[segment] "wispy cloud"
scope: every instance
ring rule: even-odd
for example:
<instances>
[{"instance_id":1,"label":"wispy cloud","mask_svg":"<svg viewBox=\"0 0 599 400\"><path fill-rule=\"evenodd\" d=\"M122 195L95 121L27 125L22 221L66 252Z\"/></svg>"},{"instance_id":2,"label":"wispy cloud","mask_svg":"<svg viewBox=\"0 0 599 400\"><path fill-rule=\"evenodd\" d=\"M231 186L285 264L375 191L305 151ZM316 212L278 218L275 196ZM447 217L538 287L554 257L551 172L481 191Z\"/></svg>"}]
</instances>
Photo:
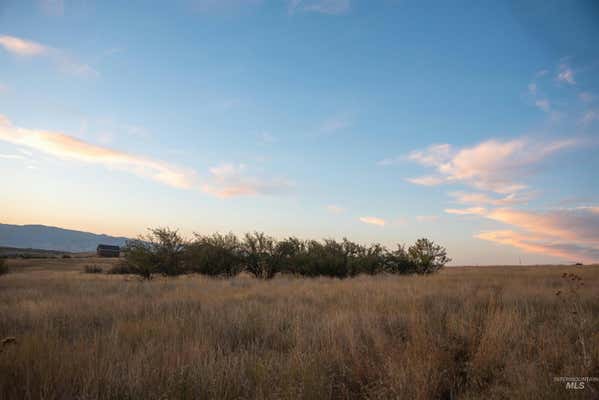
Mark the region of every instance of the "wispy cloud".
<instances>
[{"instance_id":1,"label":"wispy cloud","mask_svg":"<svg viewBox=\"0 0 599 400\"><path fill-rule=\"evenodd\" d=\"M13 54L20 56L37 56L46 54L50 52L50 49L47 47L38 43L15 37L3 35L4 36L0 36L0 45L7 51Z\"/></svg>"},{"instance_id":2,"label":"wispy cloud","mask_svg":"<svg viewBox=\"0 0 599 400\"><path fill-rule=\"evenodd\" d=\"M438 220L439 216L435 215L420 215L415 217L418 222L433 222Z\"/></svg>"},{"instance_id":3,"label":"wispy cloud","mask_svg":"<svg viewBox=\"0 0 599 400\"><path fill-rule=\"evenodd\" d=\"M478 192L467 192L457 191L449 193L454 199L455 202L462 204L488 205L499 206L504 206L518 204L528 202L534 194L530 193L521 194L513 193L499 198L493 197L487 194Z\"/></svg>"},{"instance_id":4,"label":"wispy cloud","mask_svg":"<svg viewBox=\"0 0 599 400\"><path fill-rule=\"evenodd\" d=\"M445 209L444 211L449 214L462 215L482 215L486 214L486 209L482 207L470 207L472 208L458 209Z\"/></svg>"},{"instance_id":5,"label":"wispy cloud","mask_svg":"<svg viewBox=\"0 0 599 400\"><path fill-rule=\"evenodd\" d=\"M413 151L408 155L408 159L419 163L426 166L438 166L442 164L446 161L451 157L452 149L451 144L436 144L430 146L424 151Z\"/></svg>"},{"instance_id":6,"label":"wispy cloud","mask_svg":"<svg viewBox=\"0 0 599 400\"><path fill-rule=\"evenodd\" d=\"M348 13L351 7L350 0L289 0L288 5L288 11L292 14L299 11L306 12L313 12L332 15L342 15Z\"/></svg>"},{"instance_id":7,"label":"wispy cloud","mask_svg":"<svg viewBox=\"0 0 599 400\"><path fill-rule=\"evenodd\" d=\"M539 99L535 101L535 106L545 112L549 112L551 110L551 106L549 100L545 99Z\"/></svg>"},{"instance_id":8,"label":"wispy cloud","mask_svg":"<svg viewBox=\"0 0 599 400\"><path fill-rule=\"evenodd\" d=\"M338 114L340 115L335 115L323 121L319 129L321 133L327 134L331 134L341 130L343 130L351 126L351 120L347 114Z\"/></svg>"},{"instance_id":9,"label":"wispy cloud","mask_svg":"<svg viewBox=\"0 0 599 400\"><path fill-rule=\"evenodd\" d=\"M560 64L559 69L557 76L557 80L560 82L564 82L568 84L572 85L576 84L574 73L574 72L567 64L564 63Z\"/></svg>"},{"instance_id":10,"label":"wispy cloud","mask_svg":"<svg viewBox=\"0 0 599 400\"><path fill-rule=\"evenodd\" d=\"M217 165L209 169L210 175L209 183L203 184L202 189L206 192L224 198L240 196L263 195L268 195L284 193L289 191L293 185L288 181L284 179L268 179L249 175L245 164L229 164Z\"/></svg>"},{"instance_id":11,"label":"wispy cloud","mask_svg":"<svg viewBox=\"0 0 599 400\"><path fill-rule=\"evenodd\" d=\"M121 170L154 180L173 187L189 189L195 185L195 171L172 166L164 162L88 143L74 137L58 132L52 132L22 128L15 126L6 118L0 115L0 140L39 151L57 158L102 165L108 168Z\"/></svg>"},{"instance_id":12,"label":"wispy cloud","mask_svg":"<svg viewBox=\"0 0 599 400\"><path fill-rule=\"evenodd\" d=\"M527 170L531 165L539 162L551 154L566 148L578 145L579 141L572 139L556 140L547 142L535 141L523 138L508 141L490 140L478 144L474 146L460 149L453 149L449 144L443 145L434 145L423 151L414 151L407 157L425 166L436 168L438 175L407 179L412 183L424 185L433 185L443 183L463 183L479 189L505 194L514 193L527 187L517 181Z\"/></svg>"},{"instance_id":13,"label":"wispy cloud","mask_svg":"<svg viewBox=\"0 0 599 400\"><path fill-rule=\"evenodd\" d=\"M492 210L485 216L490 219L517 227L532 233L538 236L544 236L562 240L592 244L599 246L599 214L593 212L593 207L583 207L585 208L563 209L558 209L545 212L537 212L509 209L505 208Z\"/></svg>"},{"instance_id":14,"label":"wispy cloud","mask_svg":"<svg viewBox=\"0 0 599 400\"><path fill-rule=\"evenodd\" d=\"M326 208L330 213L335 214L340 214L345 212L346 210L346 208L336 205L327 205Z\"/></svg>"},{"instance_id":15,"label":"wispy cloud","mask_svg":"<svg viewBox=\"0 0 599 400\"><path fill-rule=\"evenodd\" d=\"M406 178L406 182L407 181L414 184L426 186L433 186L438 185L444 182L444 180L442 177L432 176L422 176L420 177L410 178Z\"/></svg>"},{"instance_id":16,"label":"wispy cloud","mask_svg":"<svg viewBox=\"0 0 599 400\"><path fill-rule=\"evenodd\" d=\"M263 0L192 0L192 6L193 10L199 12L215 12L232 11L247 7L255 6L259 6L263 4Z\"/></svg>"},{"instance_id":17,"label":"wispy cloud","mask_svg":"<svg viewBox=\"0 0 599 400\"><path fill-rule=\"evenodd\" d=\"M62 159L101 165L109 169L120 170L153 180L175 188L200 190L219 197L233 197L237 196L278 194L286 191L292 187L291 183L283 179L268 179L248 174L247 167L243 164L224 164L209 169L209 179L201 183L196 170L173 165L163 161L114 149L104 146L92 144L63 133L28 129L15 126L6 118L0 115L0 140L4 141ZM31 161L32 153L24 148L18 150ZM2 158L21 159L18 154L12 154Z\"/></svg>"},{"instance_id":18,"label":"wispy cloud","mask_svg":"<svg viewBox=\"0 0 599 400\"><path fill-rule=\"evenodd\" d=\"M564 261L569 262L575 261L592 262L599 260L599 249L592 247L582 246L572 243L564 243L548 241L546 238L535 236L528 234L523 234L509 230L501 230L497 231L492 231L482 232L476 235L476 238L504 245L508 245L529 253L536 253L560 258Z\"/></svg>"},{"instance_id":19,"label":"wispy cloud","mask_svg":"<svg viewBox=\"0 0 599 400\"><path fill-rule=\"evenodd\" d=\"M98 72L88 65L74 60L67 52L32 41L12 36L4 35L0 37L0 46L13 55L21 57L44 57L50 60L62 71L71 74L84 77L94 77L98 75Z\"/></svg>"},{"instance_id":20,"label":"wispy cloud","mask_svg":"<svg viewBox=\"0 0 599 400\"><path fill-rule=\"evenodd\" d=\"M511 229L486 231L475 235L476 238L516 247L527 252L539 253L579 261L590 262L599 261L599 207L595 206L555 209L543 212L518 210L510 208L503 208L488 210L482 207L476 207L464 209L447 209L446 212L459 215L476 215L510 226Z\"/></svg>"},{"instance_id":21,"label":"wispy cloud","mask_svg":"<svg viewBox=\"0 0 599 400\"><path fill-rule=\"evenodd\" d=\"M385 226L386 222L384 219L376 217L370 216L366 216L364 217L360 217L359 220L364 223L366 224L370 224L380 226Z\"/></svg>"}]
</instances>

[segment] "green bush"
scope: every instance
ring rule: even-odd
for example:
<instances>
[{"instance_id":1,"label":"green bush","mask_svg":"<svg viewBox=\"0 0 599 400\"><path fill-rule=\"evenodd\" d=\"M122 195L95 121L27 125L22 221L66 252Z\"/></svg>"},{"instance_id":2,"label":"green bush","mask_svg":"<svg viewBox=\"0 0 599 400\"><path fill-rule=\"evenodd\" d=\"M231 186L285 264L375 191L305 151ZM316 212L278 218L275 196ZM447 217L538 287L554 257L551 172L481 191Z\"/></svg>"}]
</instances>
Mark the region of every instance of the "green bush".
<instances>
[{"instance_id":1,"label":"green bush","mask_svg":"<svg viewBox=\"0 0 599 400\"><path fill-rule=\"evenodd\" d=\"M324 276L343 278L364 274L374 275L380 273L403 274L429 274L437 271L450 261L444 248L427 239L420 239L407 249L399 244L395 250L390 250L378 243L366 246L344 239L340 241L326 239L322 241L300 239L293 237L279 240L260 232L247 233L241 241L233 233L206 235L196 234L192 242L187 242L175 231L167 228L151 229L148 235L128 242L123 249L124 263L114 267L108 273L134 273L150 280L155 273L172 276L190 272L199 273L211 276L233 276L242 271L246 271L258 278L267 279L273 278L277 273L287 273L309 277Z\"/></svg>"},{"instance_id":2,"label":"green bush","mask_svg":"<svg viewBox=\"0 0 599 400\"><path fill-rule=\"evenodd\" d=\"M226 276L233 276L237 274L242 270L243 266L242 248L241 243L235 235L231 233L224 235L216 233L210 236L196 234L193 242L188 244L185 250L185 265L188 270L195 272L213 276L223 275Z\"/></svg>"},{"instance_id":3,"label":"green bush","mask_svg":"<svg viewBox=\"0 0 599 400\"><path fill-rule=\"evenodd\" d=\"M281 271L283 264L283 255L279 253L276 240L272 237L260 232L246 233L242 243L241 254L245 270L258 278L269 279L273 278L277 272Z\"/></svg>"},{"instance_id":4,"label":"green bush","mask_svg":"<svg viewBox=\"0 0 599 400\"><path fill-rule=\"evenodd\" d=\"M149 234L127 242L123 250L126 268L127 266L133 274L137 274L146 279L151 279L153 274L159 274L171 276L178 275L184 273L183 262L184 252L186 248L186 244L183 238L179 234L177 230L172 230L168 228L151 229Z\"/></svg>"},{"instance_id":5,"label":"green bush","mask_svg":"<svg viewBox=\"0 0 599 400\"><path fill-rule=\"evenodd\" d=\"M446 249L430 240L423 238L417 240L415 244L408 249L408 254L411 261L414 265L416 273L427 274L435 272L445 266L451 259L447 257Z\"/></svg>"}]
</instances>

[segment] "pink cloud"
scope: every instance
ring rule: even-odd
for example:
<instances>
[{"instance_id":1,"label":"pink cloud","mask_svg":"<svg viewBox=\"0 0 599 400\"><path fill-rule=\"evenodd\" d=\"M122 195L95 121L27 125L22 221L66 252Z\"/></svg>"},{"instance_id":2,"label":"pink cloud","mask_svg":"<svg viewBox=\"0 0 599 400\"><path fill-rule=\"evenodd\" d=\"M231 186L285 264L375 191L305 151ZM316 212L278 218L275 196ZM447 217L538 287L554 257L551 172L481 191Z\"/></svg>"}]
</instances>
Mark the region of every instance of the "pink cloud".
<instances>
[{"instance_id":1,"label":"pink cloud","mask_svg":"<svg viewBox=\"0 0 599 400\"><path fill-rule=\"evenodd\" d=\"M11 36L4 35L0 37L0 46L4 47L5 50L13 54L20 56L36 56L46 54L51 50L49 48L41 44L35 42L20 38Z\"/></svg>"},{"instance_id":2,"label":"pink cloud","mask_svg":"<svg viewBox=\"0 0 599 400\"><path fill-rule=\"evenodd\" d=\"M383 226L387 223L384 219L376 217L368 216L364 217L360 217L359 220L364 223L366 224L370 224L379 226Z\"/></svg>"},{"instance_id":3,"label":"pink cloud","mask_svg":"<svg viewBox=\"0 0 599 400\"><path fill-rule=\"evenodd\" d=\"M544 212L535 212L506 209L499 209L491 211L485 215L487 218L518 228L521 232L510 230L502 230L483 232L475 236L480 239L513 246L525 251L550 255L578 261L595 262L599 260L599 207L581 207L573 209L561 209Z\"/></svg>"},{"instance_id":4,"label":"pink cloud","mask_svg":"<svg viewBox=\"0 0 599 400\"><path fill-rule=\"evenodd\" d=\"M455 150L449 145L434 145L423 151L411 152L408 158L428 167L434 167L440 175L407 179L413 183L418 184L433 185L443 183L463 183L479 189L504 194L510 194L526 188L528 186L516 181L527 172L527 168L560 150L577 145L580 142L574 139L558 140L547 142L533 141L523 138L508 141L490 140L478 144L474 146Z\"/></svg>"},{"instance_id":5,"label":"pink cloud","mask_svg":"<svg viewBox=\"0 0 599 400\"><path fill-rule=\"evenodd\" d=\"M508 209L497 209L490 212L486 215L487 218L521 228L540 236L558 238L562 240L566 240L599 245L599 215L593 212L595 207L588 208L566 209L553 210L545 212L537 212Z\"/></svg>"},{"instance_id":6,"label":"pink cloud","mask_svg":"<svg viewBox=\"0 0 599 400\"><path fill-rule=\"evenodd\" d=\"M444 182L444 179L440 177L432 176L423 176L421 177L411 178L407 178L406 181L407 181L414 184L426 186L433 186L438 185Z\"/></svg>"},{"instance_id":7,"label":"pink cloud","mask_svg":"<svg viewBox=\"0 0 599 400\"><path fill-rule=\"evenodd\" d=\"M82 77L95 77L99 75L98 72L88 65L74 60L67 52L32 41L12 36L0 36L0 45L8 52L17 56L24 57L44 57L48 59L58 67L61 71Z\"/></svg>"},{"instance_id":8,"label":"pink cloud","mask_svg":"<svg viewBox=\"0 0 599 400\"><path fill-rule=\"evenodd\" d=\"M472 208L458 209L445 209L444 211L449 214L460 215L485 215L487 211L485 208L481 207L470 207Z\"/></svg>"},{"instance_id":9,"label":"pink cloud","mask_svg":"<svg viewBox=\"0 0 599 400\"><path fill-rule=\"evenodd\" d=\"M63 159L103 165L107 167L122 170L157 181L164 184L174 187L187 189L193 187L195 179L195 171L172 166L164 162L92 144L62 133L27 129L14 126L6 117L0 115L0 140L6 141L19 146L24 146Z\"/></svg>"}]
</instances>

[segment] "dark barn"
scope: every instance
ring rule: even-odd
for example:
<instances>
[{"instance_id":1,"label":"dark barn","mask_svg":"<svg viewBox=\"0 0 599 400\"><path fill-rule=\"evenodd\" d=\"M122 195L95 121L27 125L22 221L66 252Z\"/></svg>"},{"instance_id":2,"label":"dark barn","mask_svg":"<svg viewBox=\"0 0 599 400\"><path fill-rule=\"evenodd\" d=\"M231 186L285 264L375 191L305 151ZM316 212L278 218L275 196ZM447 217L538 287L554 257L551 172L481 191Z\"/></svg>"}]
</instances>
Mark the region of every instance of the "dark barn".
<instances>
[{"instance_id":1,"label":"dark barn","mask_svg":"<svg viewBox=\"0 0 599 400\"><path fill-rule=\"evenodd\" d=\"M120 253L120 248L119 246L111 245L99 244L97 247L97 255L100 257L119 257Z\"/></svg>"}]
</instances>

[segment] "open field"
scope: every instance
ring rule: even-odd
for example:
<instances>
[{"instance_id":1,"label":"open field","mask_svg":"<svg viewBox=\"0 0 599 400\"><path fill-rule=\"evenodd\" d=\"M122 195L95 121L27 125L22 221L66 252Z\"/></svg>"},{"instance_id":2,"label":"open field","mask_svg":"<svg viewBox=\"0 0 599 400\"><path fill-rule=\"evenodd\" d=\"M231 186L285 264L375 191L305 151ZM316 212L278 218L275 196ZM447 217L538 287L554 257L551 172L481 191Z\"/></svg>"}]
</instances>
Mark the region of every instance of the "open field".
<instances>
[{"instance_id":1,"label":"open field","mask_svg":"<svg viewBox=\"0 0 599 400\"><path fill-rule=\"evenodd\" d=\"M72 259L8 260L12 273L0 277L0 338L15 337L17 342L5 345L0 352L0 399L240 399L244 398L321 399L331 398L412 399L529 399L598 398L599 382L587 384L584 390L567 390L564 383L554 382L554 377L599 377L599 267L533 267L449 268L430 276L380 276L345 279L278 277L267 282L244 276L228 279L211 279L196 275L144 281L128 276L81 273L85 265L96 264L106 268L116 261L109 259ZM576 273L582 281L561 277L565 273ZM570 285L579 285L570 293Z\"/></svg>"}]
</instances>

